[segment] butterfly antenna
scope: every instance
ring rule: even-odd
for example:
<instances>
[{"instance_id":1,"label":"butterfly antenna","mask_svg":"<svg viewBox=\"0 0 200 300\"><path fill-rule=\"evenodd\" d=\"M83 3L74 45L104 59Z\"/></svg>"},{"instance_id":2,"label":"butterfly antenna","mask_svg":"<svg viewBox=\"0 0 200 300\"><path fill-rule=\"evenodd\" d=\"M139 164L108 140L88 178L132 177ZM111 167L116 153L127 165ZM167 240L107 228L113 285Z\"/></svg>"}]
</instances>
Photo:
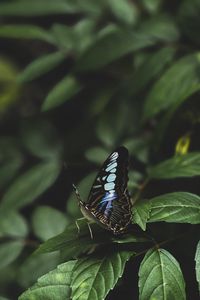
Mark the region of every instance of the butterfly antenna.
<instances>
[{"instance_id":1,"label":"butterfly antenna","mask_svg":"<svg viewBox=\"0 0 200 300\"><path fill-rule=\"evenodd\" d=\"M83 202L77 188L73 183L72 186L76 195L77 199L79 203L83 203Z\"/></svg>"}]
</instances>

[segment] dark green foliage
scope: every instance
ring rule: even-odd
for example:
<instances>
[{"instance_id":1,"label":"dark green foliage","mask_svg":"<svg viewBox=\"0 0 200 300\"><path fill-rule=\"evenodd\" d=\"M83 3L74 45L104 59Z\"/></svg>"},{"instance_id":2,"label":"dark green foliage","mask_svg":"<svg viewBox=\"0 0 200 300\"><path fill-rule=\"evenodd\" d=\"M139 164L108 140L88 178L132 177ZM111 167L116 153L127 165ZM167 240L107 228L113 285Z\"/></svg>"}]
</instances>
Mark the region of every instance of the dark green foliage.
<instances>
[{"instance_id":1,"label":"dark green foliage","mask_svg":"<svg viewBox=\"0 0 200 300\"><path fill-rule=\"evenodd\" d=\"M200 165L200 107L199 103L200 71L199 33L200 29L200 5L198 0L187 1L145 0L140 1L118 0L13 0L0 2L0 124L1 128L0 151L0 299L55 299L89 300L116 299L165 300L198 299L200 288L200 244L199 240L200 206L199 187ZM130 154L130 163L128 188L132 197L132 223L128 231L120 236L115 236L95 223L88 223L82 216L72 187L73 183L77 184L81 197L86 200L98 169L110 152L120 145L126 146Z\"/></svg>"}]
</instances>

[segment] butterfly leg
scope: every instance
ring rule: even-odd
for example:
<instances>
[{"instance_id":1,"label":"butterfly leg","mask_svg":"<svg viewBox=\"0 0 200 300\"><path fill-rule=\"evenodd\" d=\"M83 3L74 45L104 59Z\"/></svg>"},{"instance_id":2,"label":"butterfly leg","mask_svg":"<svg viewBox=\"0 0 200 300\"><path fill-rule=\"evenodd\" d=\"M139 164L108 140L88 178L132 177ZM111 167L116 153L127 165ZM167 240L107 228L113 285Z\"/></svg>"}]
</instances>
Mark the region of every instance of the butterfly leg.
<instances>
[{"instance_id":1,"label":"butterfly leg","mask_svg":"<svg viewBox=\"0 0 200 300\"><path fill-rule=\"evenodd\" d=\"M88 227L90 233L91 239L94 239L91 227L89 223L87 223Z\"/></svg>"}]
</instances>

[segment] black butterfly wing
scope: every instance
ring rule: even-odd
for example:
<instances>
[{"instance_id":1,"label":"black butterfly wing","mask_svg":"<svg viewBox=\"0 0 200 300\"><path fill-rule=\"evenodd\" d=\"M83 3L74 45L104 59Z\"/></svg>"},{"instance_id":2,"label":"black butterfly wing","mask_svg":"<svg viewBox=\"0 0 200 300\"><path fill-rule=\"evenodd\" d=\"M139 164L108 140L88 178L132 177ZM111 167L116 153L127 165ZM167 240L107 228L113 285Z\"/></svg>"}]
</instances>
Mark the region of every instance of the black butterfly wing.
<instances>
[{"instance_id":1,"label":"black butterfly wing","mask_svg":"<svg viewBox=\"0 0 200 300\"><path fill-rule=\"evenodd\" d=\"M87 210L87 214L91 214L91 215L95 220L108 229L113 231L115 233L119 233L124 231L130 222L131 210L130 198L129 194L127 190L128 174L128 157L129 159L128 150L124 147L120 147L110 154L102 166L97 176L91 189L87 203L84 205L86 210Z\"/></svg>"}]
</instances>

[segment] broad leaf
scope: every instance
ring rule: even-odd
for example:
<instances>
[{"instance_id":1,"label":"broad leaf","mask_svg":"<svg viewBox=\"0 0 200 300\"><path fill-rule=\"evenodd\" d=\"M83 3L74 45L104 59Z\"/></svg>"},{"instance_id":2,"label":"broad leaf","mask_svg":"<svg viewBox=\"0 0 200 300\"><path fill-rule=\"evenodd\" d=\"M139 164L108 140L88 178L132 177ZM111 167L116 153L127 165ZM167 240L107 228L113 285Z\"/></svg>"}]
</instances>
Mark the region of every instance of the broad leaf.
<instances>
[{"instance_id":1,"label":"broad leaf","mask_svg":"<svg viewBox=\"0 0 200 300\"><path fill-rule=\"evenodd\" d=\"M54 39L51 34L48 33L48 32L41 28L37 26L33 25L20 25L17 24L13 25L1 25L0 28L0 37L8 38L27 39L37 39L45 41L49 43L54 43ZM1 7L0 9L1 11Z\"/></svg>"},{"instance_id":2,"label":"broad leaf","mask_svg":"<svg viewBox=\"0 0 200 300\"><path fill-rule=\"evenodd\" d=\"M36 166L35 166L19 177L13 183L9 188L3 197L0 206L0 214L8 213L11 209L12 210L18 209L25 206L30 203L34 200L53 184L57 177L60 171L60 163L57 161L53 161L46 163L42 163Z\"/></svg>"},{"instance_id":3,"label":"broad leaf","mask_svg":"<svg viewBox=\"0 0 200 300\"><path fill-rule=\"evenodd\" d=\"M144 108L144 114L143 116L144 120L148 119L154 116L163 110L167 109L175 104L179 105L191 95L200 89L200 81L199 77L200 63L200 57L199 53L194 53L196 54L186 56L182 58L177 62L170 67L164 74L156 83L147 97L146 102Z\"/></svg>"},{"instance_id":4,"label":"broad leaf","mask_svg":"<svg viewBox=\"0 0 200 300\"><path fill-rule=\"evenodd\" d=\"M195 255L196 267L195 265L196 273L196 278L198 283L199 291L200 293L200 240L197 245L196 253Z\"/></svg>"},{"instance_id":5,"label":"broad leaf","mask_svg":"<svg viewBox=\"0 0 200 300\"><path fill-rule=\"evenodd\" d=\"M2 215L0 219L0 237L11 237L9 238L15 237L13 238L21 237L25 237L28 233L28 228L27 224L25 220L21 215L16 212L11 212L7 215Z\"/></svg>"},{"instance_id":6,"label":"broad leaf","mask_svg":"<svg viewBox=\"0 0 200 300\"><path fill-rule=\"evenodd\" d=\"M150 217L151 208L151 204L150 201L146 201L143 203L139 203L139 205L133 205L132 210L132 223L134 224L138 224L145 232L146 228L146 224L148 220Z\"/></svg>"},{"instance_id":7,"label":"broad leaf","mask_svg":"<svg viewBox=\"0 0 200 300\"><path fill-rule=\"evenodd\" d=\"M141 264L139 271L139 299L142 300L157 299L162 300L168 300L177 299L182 300L186 299L185 290L185 285L184 280L179 264L173 256L167 251L163 249L158 249L154 250L149 250L145 256Z\"/></svg>"},{"instance_id":8,"label":"broad leaf","mask_svg":"<svg viewBox=\"0 0 200 300\"><path fill-rule=\"evenodd\" d=\"M42 244L40 246L36 251L36 254L46 253L55 251L60 250L62 255L63 259L68 260L72 258L77 258L80 254L89 252L93 252L96 248L103 245L114 244L121 244L141 242L147 241L146 237L141 235L139 236L131 234L127 234L120 237L115 238L112 233L104 229L95 223L90 223L90 228L92 232L92 238L88 226L88 222L84 218L76 220L76 224L71 224L66 228L64 232L48 240Z\"/></svg>"},{"instance_id":9,"label":"broad leaf","mask_svg":"<svg viewBox=\"0 0 200 300\"><path fill-rule=\"evenodd\" d=\"M49 206L38 206L34 212L33 211L32 220L33 228L35 235L43 241L44 241L62 232L65 228L68 222L66 216L61 212Z\"/></svg>"},{"instance_id":10,"label":"broad leaf","mask_svg":"<svg viewBox=\"0 0 200 300\"><path fill-rule=\"evenodd\" d=\"M22 294L19 298L19 300L40 300L44 299L65 300L70 300L71 298L71 288L70 288L72 273L76 261L70 261L68 262L60 265L54 270L50 272L39 278L36 284Z\"/></svg>"},{"instance_id":11,"label":"broad leaf","mask_svg":"<svg viewBox=\"0 0 200 300\"><path fill-rule=\"evenodd\" d=\"M5 243L0 243L0 269L3 268L13 262L20 254L24 246L24 242L21 240L12 240L14 241L3 242Z\"/></svg>"},{"instance_id":12,"label":"broad leaf","mask_svg":"<svg viewBox=\"0 0 200 300\"><path fill-rule=\"evenodd\" d=\"M56 107L64 103L64 102L69 100L80 91L82 87L81 86L79 82L77 81L75 77L71 76L68 76L64 78L59 82L57 83L49 93L46 98L42 106L42 110L45 111Z\"/></svg>"},{"instance_id":13,"label":"broad leaf","mask_svg":"<svg viewBox=\"0 0 200 300\"><path fill-rule=\"evenodd\" d=\"M150 216L148 222L157 222L161 221L178 223L182 223L199 224L200 222L200 197L197 195L185 192L173 192L175 193L170 193L158 196L153 198L149 200L151 206L150 209ZM140 210L142 210L142 206L145 204L141 204Z\"/></svg>"},{"instance_id":14,"label":"broad leaf","mask_svg":"<svg viewBox=\"0 0 200 300\"><path fill-rule=\"evenodd\" d=\"M74 267L73 271L73 275L71 284L72 292L72 299L75 300L82 299L93 300L97 300L104 299L108 293L115 285L120 277L122 276L126 262L127 262L134 253L126 252L117 252L112 254L108 254L102 258L103 257L91 257L85 258L78 260Z\"/></svg>"},{"instance_id":15,"label":"broad leaf","mask_svg":"<svg viewBox=\"0 0 200 300\"><path fill-rule=\"evenodd\" d=\"M175 156L172 158L162 162L159 164L154 166L149 169L149 176L150 178L163 179L168 179L180 177L191 177L200 175L200 152L192 152L194 153L190 153L183 155L179 155Z\"/></svg>"},{"instance_id":16,"label":"broad leaf","mask_svg":"<svg viewBox=\"0 0 200 300\"><path fill-rule=\"evenodd\" d=\"M47 73L53 69L57 66L64 60L65 56L65 54L61 52L56 52L54 53L48 54L38 58L29 64L22 72L19 76L18 80L21 82L25 82L33 80Z\"/></svg>"}]
</instances>

